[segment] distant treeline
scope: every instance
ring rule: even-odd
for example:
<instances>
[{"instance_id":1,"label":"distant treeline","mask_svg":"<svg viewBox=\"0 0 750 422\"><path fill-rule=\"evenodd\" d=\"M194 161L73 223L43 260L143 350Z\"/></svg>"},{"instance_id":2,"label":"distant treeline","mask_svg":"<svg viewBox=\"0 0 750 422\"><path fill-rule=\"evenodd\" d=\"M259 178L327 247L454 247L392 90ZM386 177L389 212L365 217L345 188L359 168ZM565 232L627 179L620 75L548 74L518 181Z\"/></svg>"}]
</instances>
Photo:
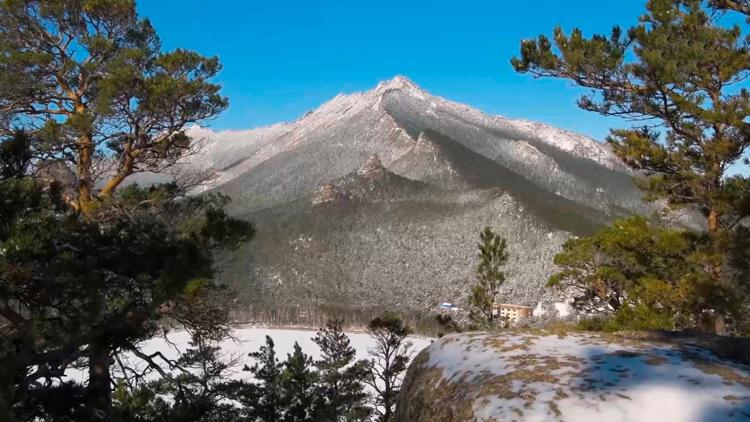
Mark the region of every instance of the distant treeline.
<instances>
[{"instance_id":1,"label":"distant treeline","mask_svg":"<svg viewBox=\"0 0 750 422\"><path fill-rule=\"evenodd\" d=\"M308 305L296 304L281 306L269 304L251 304L236 306L231 312L232 319L237 323L250 324L254 323L288 327L300 327L317 329L325 326L328 321L335 320L341 320L345 329L364 329L371 320L385 313L395 313L417 333L429 336L437 336L441 331L441 327L434 314L426 312L409 311L379 307L361 307L330 304L318 304L312 303Z\"/></svg>"}]
</instances>

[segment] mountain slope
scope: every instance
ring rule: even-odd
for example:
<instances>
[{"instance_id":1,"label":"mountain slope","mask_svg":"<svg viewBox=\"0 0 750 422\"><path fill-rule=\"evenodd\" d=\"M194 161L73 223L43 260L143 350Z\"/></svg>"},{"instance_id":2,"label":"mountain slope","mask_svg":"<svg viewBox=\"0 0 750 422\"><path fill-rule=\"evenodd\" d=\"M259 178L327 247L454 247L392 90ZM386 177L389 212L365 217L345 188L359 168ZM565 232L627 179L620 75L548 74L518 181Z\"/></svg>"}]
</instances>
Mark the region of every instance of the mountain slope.
<instances>
[{"instance_id":1,"label":"mountain slope","mask_svg":"<svg viewBox=\"0 0 750 422\"><path fill-rule=\"evenodd\" d=\"M231 212L257 222L258 238L248 246L222 258L222 277L238 288L244 306L326 306L427 309L444 300L461 303L473 280L478 232L488 224L508 238L512 256L507 268L508 281L501 292L503 301L535 306L541 299L555 300L543 289L547 276L553 271L552 258L569 235L587 235L616 216L649 211L629 173L607 147L586 137L537 123L492 116L428 94L403 77L396 77L367 92L339 96L294 122L249 131L216 133L196 127L189 134L205 140L205 147L190 165L212 175L198 190L213 190L232 196Z\"/></svg>"}]
</instances>

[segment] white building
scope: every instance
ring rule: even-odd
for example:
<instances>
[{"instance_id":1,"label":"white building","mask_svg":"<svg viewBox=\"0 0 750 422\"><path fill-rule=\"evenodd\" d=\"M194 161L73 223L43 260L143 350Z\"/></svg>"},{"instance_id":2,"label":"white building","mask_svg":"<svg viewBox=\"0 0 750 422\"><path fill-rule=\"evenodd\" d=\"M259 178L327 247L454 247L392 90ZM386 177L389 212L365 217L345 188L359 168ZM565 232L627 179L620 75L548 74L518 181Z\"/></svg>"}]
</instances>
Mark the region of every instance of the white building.
<instances>
[{"instance_id":1,"label":"white building","mask_svg":"<svg viewBox=\"0 0 750 422\"><path fill-rule=\"evenodd\" d=\"M529 318L533 316L533 308L525 306L509 304L495 304L493 308L493 315L501 317L499 319L505 319L513 323L517 322L523 319Z\"/></svg>"}]
</instances>

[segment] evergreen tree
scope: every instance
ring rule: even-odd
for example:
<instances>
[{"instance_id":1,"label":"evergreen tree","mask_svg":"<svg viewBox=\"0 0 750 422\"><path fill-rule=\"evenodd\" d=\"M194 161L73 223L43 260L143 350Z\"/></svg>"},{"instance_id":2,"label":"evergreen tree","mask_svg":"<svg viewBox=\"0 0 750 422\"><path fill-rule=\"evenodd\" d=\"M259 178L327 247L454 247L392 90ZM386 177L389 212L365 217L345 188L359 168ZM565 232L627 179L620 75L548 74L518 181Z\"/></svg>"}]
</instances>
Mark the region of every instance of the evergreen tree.
<instances>
[{"instance_id":1,"label":"evergreen tree","mask_svg":"<svg viewBox=\"0 0 750 422\"><path fill-rule=\"evenodd\" d=\"M208 81L221 69L218 60L184 50L162 52L158 36L149 22L137 16L134 0L1 0L0 5L0 136L10 135L20 126L28 135L28 150L50 176L65 176L41 187L32 181L14 182L10 188L18 201L8 204L17 210L8 217L8 236L0 240L11 253L3 257L3 284L0 311L15 338L9 352L17 364L9 377L15 385L14 400L31 401L29 394L46 394L48 390L36 388L39 378L49 381L81 357L88 362L88 379L83 410L91 412L89 418L108 418L111 412L112 358L117 351L138 352L138 343L152 332L161 306L178 296L191 279L211 277L211 251L234 233L248 233L246 225L225 216L217 197L171 201L182 194L169 187L118 195L114 191L134 172L166 170L197 145L183 131L188 125L214 116L228 106L218 87ZM140 355L152 368L159 365L152 356ZM66 209L56 200L37 198L44 188L44 195L65 201Z\"/></svg>"},{"instance_id":2,"label":"evergreen tree","mask_svg":"<svg viewBox=\"0 0 750 422\"><path fill-rule=\"evenodd\" d=\"M411 342L406 339L412 332L402 319L394 315L388 315L373 319L368 325L368 332L375 342L374 347L370 349L369 353L372 357L369 364L370 375L366 378L366 383L375 393L373 398L374 410L376 414L376 420L383 422L392 421L395 412L403 374L411 357Z\"/></svg>"},{"instance_id":3,"label":"evergreen tree","mask_svg":"<svg viewBox=\"0 0 750 422\"><path fill-rule=\"evenodd\" d=\"M39 137L32 147L42 157L65 161L75 168L75 192L67 198L71 206L87 214L92 213L96 198L108 198L129 175L143 171L161 171L193 148L194 142L183 134L187 125L215 116L227 107L227 100L219 95L219 86L207 82L221 69L218 60L185 50L162 52L160 40L150 22L137 16L134 0L2 0L0 6L0 136L10 134L15 126L21 126ZM112 166L105 179L97 180L102 157ZM102 187L97 193L97 181Z\"/></svg>"},{"instance_id":4,"label":"evergreen tree","mask_svg":"<svg viewBox=\"0 0 750 422\"><path fill-rule=\"evenodd\" d=\"M611 226L590 237L571 239L563 246L563 251L555 257L555 264L561 269L549 279L549 285L561 288L574 294L573 306L586 313L613 317L607 324L613 329L666 329L671 330L697 327L702 323L702 317L723 297L731 297L730 292L722 292L712 283L702 282L700 260L693 257L701 252L696 250L697 235L689 232L653 226L640 216L617 221ZM729 309L739 309L742 305L736 297L735 303L728 303L725 307Z\"/></svg>"},{"instance_id":5,"label":"evergreen tree","mask_svg":"<svg viewBox=\"0 0 750 422\"><path fill-rule=\"evenodd\" d=\"M71 210L54 184L45 185L26 175L16 174L0 181L0 194L3 198L0 210L0 324L2 331L0 377L6 420L77 420L111 419L112 364L120 353L131 353L142 359L151 370L172 369L174 362L159 355L147 355L140 350L140 343L154 334L157 321L164 317L163 305L181 299L196 279L209 280L212 274L212 254L216 247L245 241L253 233L250 225L228 218L221 209L226 200L216 197L192 197L173 201L178 190L173 186L154 187L148 190L130 187L100 206L108 211L108 219L92 221ZM80 360L87 362L90 369L88 386L54 382ZM0 149L7 152L15 149L5 147L10 140L3 140ZM2 175L14 174L4 165ZM23 161L29 155L12 153ZM106 380L106 386L90 380Z\"/></svg>"},{"instance_id":6,"label":"evergreen tree","mask_svg":"<svg viewBox=\"0 0 750 422\"><path fill-rule=\"evenodd\" d=\"M312 368L312 358L303 353L299 344L295 341L293 354L288 354L287 359L283 364L280 386L281 393L281 404L285 411L282 421L289 422L313 422L320 419L315 418L314 411L319 402L316 387L318 375Z\"/></svg>"},{"instance_id":7,"label":"evergreen tree","mask_svg":"<svg viewBox=\"0 0 750 422\"><path fill-rule=\"evenodd\" d=\"M481 243L478 244L480 261L477 268L478 283L472 289L469 301L472 308L470 316L476 322L493 326L496 319L495 306L499 289L506 278L500 268L508 261L507 245L506 240L495 233L490 227L486 227L480 234Z\"/></svg>"},{"instance_id":8,"label":"evergreen tree","mask_svg":"<svg viewBox=\"0 0 750 422\"><path fill-rule=\"evenodd\" d=\"M511 60L515 70L539 77L555 77L568 79L592 92L578 100L581 108L608 116L618 116L645 123L642 127L613 130L608 140L616 154L631 166L652 176L639 182L650 199L664 199L673 207L689 206L696 209L704 216L707 233L699 257L705 269L703 278L715 284L720 291L737 290L749 282L747 274L738 274L730 263L735 230L743 230L740 222L749 215L750 180L746 177L727 175L732 165L748 165L747 158L742 159L750 144L750 127L746 120L750 114L750 94L742 84L750 74L750 42L739 25L723 26L721 11L732 10L747 14L750 9L745 1L649 0L639 24L625 31L615 26L609 36L597 35L587 38L576 28L568 35L559 27L555 29L553 41L544 36L521 42L521 57ZM721 331L727 310L721 307L730 298L722 298L715 306L717 331Z\"/></svg>"},{"instance_id":9,"label":"evergreen tree","mask_svg":"<svg viewBox=\"0 0 750 422\"><path fill-rule=\"evenodd\" d=\"M156 381L139 387L137 373L118 360L119 367L123 372L123 378L116 392L116 416L122 420L142 420L212 422L239 420L241 410L229 401L234 398L233 390L242 386L227 380L229 369L237 363L237 358L222 353L219 343L230 338L229 314L226 308L220 305L218 299L225 303L227 298L220 294L225 292L205 280L194 280L186 289L186 293L165 312L191 335L189 348L181 352L180 357L174 362L172 371ZM169 401L162 400L163 396L170 397ZM142 397L149 397L148 401L142 401Z\"/></svg>"},{"instance_id":10,"label":"evergreen tree","mask_svg":"<svg viewBox=\"0 0 750 422\"><path fill-rule=\"evenodd\" d=\"M0 142L0 179L4 180L16 178L20 178L26 175L33 156L30 147L30 137L24 130L16 130L12 135Z\"/></svg>"},{"instance_id":11,"label":"evergreen tree","mask_svg":"<svg viewBox=\"0 0 750 422\"><path fill-rule=\"evenodd\" d=\"M175 363L176 370L172 373L166 373L159 380L143 385L128 386L122 380L114 392L114 419L125 421L196 422L219 422L240 420L241 409L226 400L234 398L233 390L242 387L235 383L228 383L226 379L229 367L234 361L222 355L220 347L205 339L193 338L188 349L184 351Z\"/></svg>"},{"instance_id":12,"label":"evergreen tree","mask_svg":"<svg viewBox=\"0 0 750 422\"><path fill-rule=\"evenodd\" d=\"M245 412L251 421L276 422L282 420L283 415L281 387L282 375L282 365L276 357L275 344L270 336L266 336L265 345L261 346L258 351L249 354L256 362L252 367L246 368L253 376L255 383L247 388L240 398L241 403L245 408Z\"/></svg>"},{"instance_id":13,"label":"evergreen tree","mask_svg":"<svg viewBox=\"0 0 750 422\"><path fill-rule=\"evenodd\" d=\"M317 420L334 422L366 420L370 413L370 409L366 406L367 396L365 389L364 381L368 374L368 361L356 361L356 351L351 345L350 339L342 330L342 321L335 320L329 322L326 327L320 330L313 339L321 351L321 359L315 362L319 375L319 396L325 401L318 406L316 413Z\"/></svg>"}]
</instances>

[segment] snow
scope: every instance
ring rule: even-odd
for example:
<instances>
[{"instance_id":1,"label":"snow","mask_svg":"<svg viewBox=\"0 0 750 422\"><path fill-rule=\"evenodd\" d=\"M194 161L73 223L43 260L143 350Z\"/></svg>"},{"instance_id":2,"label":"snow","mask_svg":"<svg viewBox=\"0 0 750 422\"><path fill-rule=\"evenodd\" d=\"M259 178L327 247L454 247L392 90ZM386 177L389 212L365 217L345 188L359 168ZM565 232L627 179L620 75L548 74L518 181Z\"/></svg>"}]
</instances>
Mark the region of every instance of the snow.
<instances>
[{"instance_id":1,"label":"snow","mask_svg":"<svg viewBox=\"0 0 750 422\"><path fill-rule=\"evenodd\" d=\"M540 301L536 306L533 311L533 315L536 317L540 317L545 316L547 312L551 312L551 315L556 316L556 318L565 318L572 314L573 314L572 301L570 298L565 301L561 302L555 302L551 303L544 301Z\"/></svg>"},{"instance_id":2,"label":"snow","mask_svg":"<svg viewBox=\"0 0 750 422\"><path fill-rule=\"evenodd\" d=\"M383 81L370 91L338 95L315 110L307 113L294 122L277 124L272 126L242 131L231 131L215 132L199 127L192 128L188 133L195 138L206 139L206 144L201 153L191 161L197 168L215 170L216 175L210 182L212 186L222 185L268 160L308 142L319 132L333 128L353 117L369 111L388 119L384 109L383 100L386 94L397 90L414 100L423 112L438 120L447 119L453 116L474 125L474 129L485 127L501 130L510 130L519 134L511 152L521 162L537 162L550 173L562 173L553 160L522 139L529 138L535 139L562 150L596 162L608 168L622 168L614 154L604 145L586 136L531 121L510 119L500 116L489 115L462 104L453 102L426 92L404 76L397 76L390 80ZM393 128L398 126L386 125Z\"/></svg>"},{"instance_id":3,"label":"snow","mask_svg":"<svg viewBox=\"0 0 750 422\"><path fill-rule=\"evenodd\" d=\"M537 138L541 139L545 142L567 152L572 152L597 162L602 165L609 168L618 168L622 167L619 161L609 149L605 145L583 135L569 131L556 128L542 123L519 119L515 120L511 119L506 119L498 116L496 119L499 124L515 128L523 132L534 134Z\"/></svg>"},{"instance_id":4,"label":"snow","mask_svg":"<svg viewBox=\"0 0 750 422\"><path fill-rule=\"evenodd\" d=\"M247 379L248 373L241 370L246 365L252 365L253 360L248 357L248 353L256 351L265 343L265 336L269 335L274 340L276 353L280 361L285 360L287 355L293 352L293 343L298 342L305 353L312 356L314 360L320 358L320 349L312 340L317 331L312 330L268 328L260 327L243 327L233 330L231 339L226 340L221 343L221 353L224 358L235 360L235 364L230 369L229 374L232 379ZM161 337L155 337L143 342L141 349L145 354L151 354L158 351L170 359L177 359L189 346L190 336L184 331L179 330L168 333L167 337L168 341ZM374 345L373 340L366 332L347 332L358 359L368 359L368 349ZM433 339L417 336L412 336L408 339L413 343L412 351L416 354L430 344ZM69 370L68 379L84 382L87 378L86 371L76 370ZM141 361L127 355L123 358L140 369L146 365ZM152 374L152 379L156 378L158 374Z\"/></svg>"},{"instance_id":5,"label":"snow","mask_svg":"<svg viewBox=\"0 0 750 422\"><path fill-rule=\"evenodd\" d=\"M569 303L563 302L562 302L553 303L559 317L562 318L567 317L571 312L571 307Z\"/></svg>"},{"instance_id":6,"label":"snow","mask_svg":"<svg viewBox=\"0 0 750 422\"><path fill-rule=\"evenodd\" d=\"M722 361L703 349L608 339L589 334L547 335L510 333L493 334L449 335L428 347L429 357L426 367L441 368L446 382L474 382L481 387L480 391L505 391L492 388L502 384L510 394L479 395L472 403L476 421L505 420L542 421L555 419L581 421L729 421L750 419L750 374L748 368Z\"/></svg>"}]
</instances>

